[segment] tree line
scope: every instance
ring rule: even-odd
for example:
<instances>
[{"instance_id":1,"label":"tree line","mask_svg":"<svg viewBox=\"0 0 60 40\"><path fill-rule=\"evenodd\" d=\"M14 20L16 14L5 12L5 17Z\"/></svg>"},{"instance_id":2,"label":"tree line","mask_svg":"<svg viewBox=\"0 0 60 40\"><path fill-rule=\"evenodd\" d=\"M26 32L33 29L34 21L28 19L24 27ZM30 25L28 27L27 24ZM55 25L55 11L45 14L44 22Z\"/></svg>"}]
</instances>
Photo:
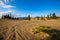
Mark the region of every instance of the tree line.
<instances>
[{"instance_id":1,"label":"tree line","mask_svg":"<svg viewBox=\"0 0 60 40\"><path fill-rule=\"evenodd\" d=\"M55 15L57 14L53 13L49 13L51 14L47 15L47 17L43 16L39 17L39 16L36 17L38 21L40 17L41 21L42 20L48 19L47 20L53 19L57 19L59 17Z\"/></svg>"},{"instance_id":2,"label":"tree line","mask_svg":"<svg viewBox=\"0 0 60 40\"><path fill-rule=\"evenodd\" d=\"M57 19L58 18L55 13L49 13L51 14L47 15L47 17L43 16L39 17L40 16L34 17L38 20L41 20L39 19L43 20L47 19L48 20L53 19ZM24 17L20 18L12 17L11 12L10 14L2 15L2 19L22 19L27 20L31 20L31 16L29 14L28 17Z\"/></svg>"}]
</instances>

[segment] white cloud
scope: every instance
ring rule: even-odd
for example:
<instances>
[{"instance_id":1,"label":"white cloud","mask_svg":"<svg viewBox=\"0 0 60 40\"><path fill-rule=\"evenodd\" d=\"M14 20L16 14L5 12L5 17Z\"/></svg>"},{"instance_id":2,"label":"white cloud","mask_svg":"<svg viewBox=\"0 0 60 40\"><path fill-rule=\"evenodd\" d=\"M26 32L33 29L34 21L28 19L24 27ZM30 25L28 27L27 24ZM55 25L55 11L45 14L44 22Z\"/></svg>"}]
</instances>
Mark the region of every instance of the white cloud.
<instances>
[{"instance_id":1,"label":"white cloud","mask_svg":"<svg viewBox=\"0 0 60 40\"><path fill-rule=\"evenodd\" d=\"M5 3L10 1L8 0L3 0Z\"/></svg>"},{"instance_id":2,"label":"white cloud","mask_svg":"<svg viewBox=\"0 0 60 40\"><path fill-rule=\"evenodd\" d=\"M8 14L14 12L10 10L11 11L6 11L2 12L4 11L0 12L0 15L3 15Z\"/></svg>"},{"instance_id":3,"label":"white cloud","mask_svg":"<svg viewBox=\"0 0 60 40\"><path fill-rule=\"evenodd\" d=\"M12 1L13 0L0 0L4 2L4 3L8 3Z\"/></svg>"},{"instance_id":4,"label":"white cloud","mask_svg":"<svg viewBox=\"0 0 60 40\"><path fill-rule=\"evenodd\" d=\"M5 3L6 3L10 0L0 0L3 1Z\"/></svg>"},{"instance_id":5,"label":"white cloud","mask_svg":"<svg viewBox=\"0 0 60 40\"><path fill-rule=\"evenodd\" d=\"M4 3L4 2L0 0L0 7L9 9L10 8L14 8L14 6L8 5ZM5 0L5 2L7 1L9 0Z\"/></svg>"}]
</instances>

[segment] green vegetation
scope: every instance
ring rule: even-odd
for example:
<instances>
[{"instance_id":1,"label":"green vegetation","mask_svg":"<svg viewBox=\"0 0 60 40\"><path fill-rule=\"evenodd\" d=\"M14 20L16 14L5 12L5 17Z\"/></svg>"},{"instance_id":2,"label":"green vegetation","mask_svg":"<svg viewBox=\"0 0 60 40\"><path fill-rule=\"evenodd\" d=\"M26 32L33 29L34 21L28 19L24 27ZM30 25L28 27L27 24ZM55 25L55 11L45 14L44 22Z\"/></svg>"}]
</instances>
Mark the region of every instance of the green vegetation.
<instances>
[{"instance_id":1,"label":"green vegetation","mask_svg":"<svg viewBox=\"0 0 60 40\"><path fill-rule=\"evenodd\" d=\"M42 32L46 31L44 30L49 30L51 28L47 26L39 26L39 27L33 30L32 32L35 34Z\"/></svg>"},{"instance_id":2,"label":"green vegetation","mask_svg":"<svg viewBox=\"0 0 60 40\"><path fill-rule=\"evenodd\" d=\"M57 17L55 13L53 13L52 16L53 19L56 19Z\"/></svg>"},{"instance_id":3,"label":"green vegetation","mask_svg":"<svg viewBox=\"0 0 60 40\"><path fill-rule=\"evenodd\" d=\"M51 36L50 39L53 40L60 40L60 31L55 29L53 29L48 26L40 26L37 28L33 29L32 33L33 32L35 34L42 32L49 34Z\"/></svg>"},{"instance_id":4,"label":"green vegetation","mask_svg":"<svg viewBox=\"0 0 60 40\"><path fill-rule=\"evenodd\" d=\"M47 17L48 21L50 19L48 14Z\"/></svg>"},{"instance_id":5,"label":"green vegetation","mask_svg":"<svg viewBox=\"0 0 60 40\"><path fill-rule=\"evenodd\" d=\"M26 17L16 17L12 16L12 14L10 12L9 14L3 15L2 14L2 19L21 19L25 20L25 19L30 21L31 19L30 15L29 15ZM60 17L56 16L56 15L53 11L53 13L48 14L46 18L45 15L43 17L42 14L40 18L40 16L34 17L38 20L41 20L39 19L43 20L47 19L47 20L60 18Z\"/></svg>"},{"instance_id":6,"label":"green vegetation","mask_svg":"<svg viewBox=\"0 0 60 40\"><path fill-rule=\"evenodd\" d=\"M45 17L41 16L41 20L45 19L43 18Z\"/></svg>"},{"instance_id":7,"label":"green vegetation","mask_svg":"<svg viewBox=\"0 0 60 40\"><path fill-rule=\"evenodd\" d=\"M31 18L29 14L27 19L28 19L30 22Z\"/></svg>"},{"instance_id":8,"label":"green vegetation","mask_svg":"<svg viewBox=\"0 0 60 40\"><path fill-rule=\"evenodd\" d=\"M49 14L51 15L47 15L47 19L57 19L57 17L55 13L50 14L52 13Z\"/></svg>"}]
</instances>

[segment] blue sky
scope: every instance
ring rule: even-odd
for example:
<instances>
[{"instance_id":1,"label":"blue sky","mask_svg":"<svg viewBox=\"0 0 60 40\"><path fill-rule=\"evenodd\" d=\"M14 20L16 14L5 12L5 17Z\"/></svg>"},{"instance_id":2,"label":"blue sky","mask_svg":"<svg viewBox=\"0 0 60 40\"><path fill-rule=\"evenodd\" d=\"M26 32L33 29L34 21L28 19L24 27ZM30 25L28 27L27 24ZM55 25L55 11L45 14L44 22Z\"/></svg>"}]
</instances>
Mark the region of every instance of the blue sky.
<instances>
[{"instance_id":1,"label":"blue sky","mask_svg":"<svg viewBox=\"0 0 60 40\"><path fill-rule=\"evenodd\" d=\"M17 16L24 17L30 15L33 17L38 16L44 15L42 16L46 15L45 16L49 14L50 13L51 13L55 12L56 14L56 15L60 16L60 0L3 0L2 2L7 6L5 8L0 6L0 12L8 11L11 12L11 10L13 15L19 17Z\"/></svg>"}]
</instances>

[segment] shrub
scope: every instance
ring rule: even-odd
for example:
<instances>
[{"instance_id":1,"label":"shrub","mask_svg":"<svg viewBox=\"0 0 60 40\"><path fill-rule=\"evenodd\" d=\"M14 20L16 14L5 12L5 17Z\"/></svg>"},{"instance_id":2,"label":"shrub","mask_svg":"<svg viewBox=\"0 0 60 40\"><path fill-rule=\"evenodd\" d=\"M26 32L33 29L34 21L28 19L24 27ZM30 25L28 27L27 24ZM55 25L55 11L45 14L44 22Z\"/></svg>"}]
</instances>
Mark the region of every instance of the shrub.
<instances>
[{"instance_id":1,"label":"shrub","mask_svg":"<svg viewBox=\"0 0 60 40\"><path fill-rule=\"evenodd\" d=\"M50 28L50 26L40 26L34 29L36 30L33 30L33 33L36 34L41 32L46 33L50 35L50 38L48 39L53 40L60 40L60 31L59 31L55 29Z\"/></svg>"}]
</instances>

